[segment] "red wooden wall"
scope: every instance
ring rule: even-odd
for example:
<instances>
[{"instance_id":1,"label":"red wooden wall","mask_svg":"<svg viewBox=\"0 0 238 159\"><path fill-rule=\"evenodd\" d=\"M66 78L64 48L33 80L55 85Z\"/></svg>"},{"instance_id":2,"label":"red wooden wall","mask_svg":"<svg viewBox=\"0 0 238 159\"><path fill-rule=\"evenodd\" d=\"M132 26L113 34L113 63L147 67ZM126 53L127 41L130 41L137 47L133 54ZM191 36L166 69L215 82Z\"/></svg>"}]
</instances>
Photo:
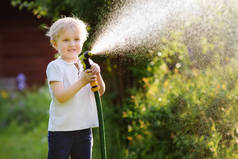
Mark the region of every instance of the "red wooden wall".
<instances>
[{"instance_id":1,"label":"red wooden wall","mask_svg":"<svg viewBox=\"0 0 238 159\"><path fill-rule=\"evenodd\" d=\"M46 30L40 30L39 25L47 20L40 19L40 20L33 16L30 12L26 11L20 11L16 8L11 7L10 2L4 0L0 6L0 78L15 78L19 73L23 73L26 75L27 81L28 86L33 85L40 85L44 83L46 78L45 71L48 62L52 60L55 52L50 45L49 40L45 35Z\"/></svg>"}]
</instances>

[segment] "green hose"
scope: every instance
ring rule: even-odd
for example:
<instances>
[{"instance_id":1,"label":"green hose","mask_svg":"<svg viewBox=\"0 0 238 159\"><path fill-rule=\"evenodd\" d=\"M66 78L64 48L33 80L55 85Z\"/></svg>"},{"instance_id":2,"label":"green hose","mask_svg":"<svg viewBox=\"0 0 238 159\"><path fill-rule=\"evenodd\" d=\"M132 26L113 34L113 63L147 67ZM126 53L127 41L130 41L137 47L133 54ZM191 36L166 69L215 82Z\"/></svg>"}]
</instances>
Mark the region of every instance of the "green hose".
<instances>
[{"instance_id":1,"label":"green hose","mask_svg":"<svg viewBox=\"0 0 238 159\"><path fill-rule=\"evenodd\" d=\"M98 113L99 127L100 140L101 150L102 159L107 159L106 152L106 144L105 140L104 127L103 115L102 108L101 100L99 94L97 90L96 92L94 92L95 97L96 101L97 109Z\"/></svg>"},{"instance_id":2,"label":"green hose","mask_svg":"<svg viewBox=\"0 0 238 159\"><path fill-rule=\"evenodd\" d=\"M98 90L99 90L99 88L96 81L90 83L92 87L92 91L94 92L96 103L98 115L99 125L100 144L101 148L101 153L102 159L107 159L106 150L106 144L105 140L104 125L103 114L101 101ZM88 51L86 52L85 52L80 56L80 60L83 65L83 67L85 70L91 68L91 66L89 60L89 59L93 54Z\"/></svg>"}]
</instances>

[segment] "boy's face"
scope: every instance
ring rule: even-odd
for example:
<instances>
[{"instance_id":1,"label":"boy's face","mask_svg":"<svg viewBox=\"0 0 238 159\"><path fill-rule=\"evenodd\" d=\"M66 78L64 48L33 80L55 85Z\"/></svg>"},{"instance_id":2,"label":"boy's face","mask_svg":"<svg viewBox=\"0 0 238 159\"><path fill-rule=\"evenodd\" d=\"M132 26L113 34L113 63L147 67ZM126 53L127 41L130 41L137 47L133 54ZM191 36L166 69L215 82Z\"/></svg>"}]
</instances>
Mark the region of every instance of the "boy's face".
<instances>
[{"instance_id":1,"label":"boy's face","mask_svg":"<svg viewBox=\"0 0 238 159\"><path fill-rule=\"evenodd\" d=\"M78 55L80 54L82 47L82 43L80 39L80 35L79 30L75 27L73 28L69 28L61 30L59 34L58 35L56 42L53 43L54 48L58 51L62 58L69 61L78 59Z\"/></svg>"}]
</instances>

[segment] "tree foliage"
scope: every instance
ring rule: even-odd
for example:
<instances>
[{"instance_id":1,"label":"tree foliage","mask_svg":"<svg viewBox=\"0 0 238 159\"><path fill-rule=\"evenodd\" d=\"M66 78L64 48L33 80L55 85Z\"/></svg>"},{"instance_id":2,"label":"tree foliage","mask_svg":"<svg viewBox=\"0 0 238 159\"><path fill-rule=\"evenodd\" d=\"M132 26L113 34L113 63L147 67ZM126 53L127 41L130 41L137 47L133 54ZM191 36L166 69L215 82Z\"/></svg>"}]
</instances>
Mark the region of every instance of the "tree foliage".
<instances>
[{"instance_id":1,"label":"tree foliage","mask_svg":"<svg viewBox=\"0 0 238 159\"><path fill-rule=\"evenodd\" d=\"M25 0L11 0L11 2L12 6L17 7L21 10L26 9L30 11L34 15L38 18L46 17L55 20L60 17L63 16L75 16L79 17L87 23L93 28L95 27L98 22L102 20L104 15L109 11L109 6L113 5L115 0L35 0L31 1Z\"/></svg>"}]
</instances>

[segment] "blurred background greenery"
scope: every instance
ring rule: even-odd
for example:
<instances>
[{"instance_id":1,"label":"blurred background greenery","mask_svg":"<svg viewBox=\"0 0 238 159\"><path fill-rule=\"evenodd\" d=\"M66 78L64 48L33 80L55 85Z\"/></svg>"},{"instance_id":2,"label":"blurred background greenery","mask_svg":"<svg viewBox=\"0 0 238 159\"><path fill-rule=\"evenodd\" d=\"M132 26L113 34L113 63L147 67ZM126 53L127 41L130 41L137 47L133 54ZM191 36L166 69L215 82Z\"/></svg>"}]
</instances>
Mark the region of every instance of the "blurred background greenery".
<instances>
[{"instance_id":1,"label":"blurred background greenery","mask_svg":"<svg viewBox=\"0 0 238 159\"><path fill-rule=\"evenodd\" d=\"M126 54L122 57L118 55L108 56L97 56L94 60L100 64L107 88L106 92L102 99L104 112L108 158L119 159L205 159L233 159L238 158L238 95L237 44L234 39L236 35L238 20L238 9L236 5L230 6L225 5L230 8L222 13L215 13L214 18L209 20L200 16L195 17L185 25L173 20L174 29L164 29L156 47L148 50L138 47L135 51L137 56ZM9 159L41 159L47 157L47 135L48 113L50 98L46 83L45 85L27 90L23 92L9 92L5 90L0 90L0 158ZM78 16L89 24L90 35L94 35L98 27L113 8L123 5L124 1L108 0L37 0L33 1L11 0L12 5L21 9L26 8L39 18L44 17L54 20L63 15L69 16L74 15ZM93 159L100 159L100 151L98 135L98 129L94 129L94 144ZM86 42L84 50L90 48L93 39L91 38Z\"/></svg>"}]
</instances>

